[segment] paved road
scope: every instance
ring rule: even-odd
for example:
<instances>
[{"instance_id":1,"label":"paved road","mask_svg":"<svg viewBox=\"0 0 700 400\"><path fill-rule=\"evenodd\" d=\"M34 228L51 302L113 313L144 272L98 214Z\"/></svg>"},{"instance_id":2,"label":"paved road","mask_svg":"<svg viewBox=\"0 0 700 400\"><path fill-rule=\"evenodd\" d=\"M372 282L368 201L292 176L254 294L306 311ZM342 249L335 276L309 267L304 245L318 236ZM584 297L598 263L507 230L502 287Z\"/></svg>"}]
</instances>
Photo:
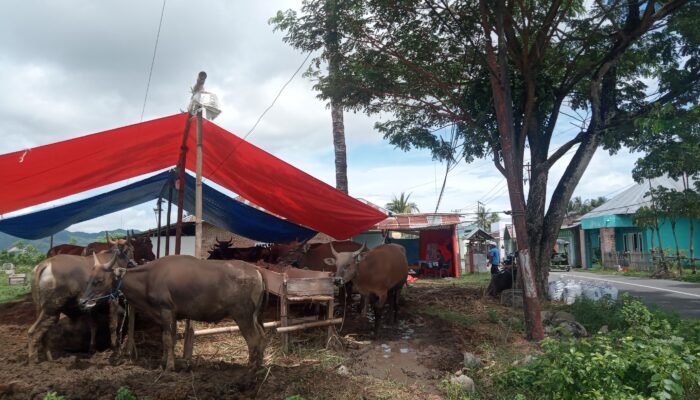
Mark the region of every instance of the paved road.
<instances>
[{"instance_id":1,"label":"paved road","mask_svg":"<svg viewBox=\"0 0 700 400\"><path fill-rule=\"evenodd\" d=\"M611 283L619 289L620 293L628 292L632 295L640 298L646 305L656 304L664 309L676 312L686 318L700 319L700 284L658 279L606 275L583 272L575 272L550 272L550 280L565 279L588 280Z\"/></svg>"}]
</instances>

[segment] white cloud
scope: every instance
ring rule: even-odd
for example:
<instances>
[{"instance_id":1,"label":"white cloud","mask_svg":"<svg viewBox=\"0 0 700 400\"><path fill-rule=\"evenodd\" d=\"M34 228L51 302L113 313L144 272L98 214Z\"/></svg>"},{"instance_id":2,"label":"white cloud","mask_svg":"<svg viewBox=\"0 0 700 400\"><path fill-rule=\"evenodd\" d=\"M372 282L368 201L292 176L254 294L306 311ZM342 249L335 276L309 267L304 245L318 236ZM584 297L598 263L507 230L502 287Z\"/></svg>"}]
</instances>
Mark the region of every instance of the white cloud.
<instances>
[{"instance_id":1,"label":"white cloud","mask_svg":"<svg viewBox=\"0 0 700 400\"><path fill-rule=\"evenodd\" d=\"M139 121L161 7L161 2L122 1L118 2L66 1L58 3L46 0L39 2L20 2L13 4L12 11L0 15L0 103L0 154L133 123ZM203 3L167 2L144 118L149 119L172 114L187 107L190 87L200 69L208 72L207 89L220 95L223 111L216 123L241 136L247 133L306 56L284 43L280 32L274 32L267 21L278 9L299 8L298 0L269 2L208 1ZM424 212L435 208L445 166L433 162L427 152L404 153L391 148L372 127L376 119L361 114L345 113L351 193L382 205L403 191L412 193L412 198ZM248 139L255 144L333 186L334 178L330 112L325 103L317 98L308 79L297 75ZM488 160L459 167L449 175L440 211L459 209L473 210L479 200L492 210L510 209L503 179ZM603 195L631 182L629 174L634 158L627 155L607 157L598 152L575 194L585 197ZM153 202L76 225L72 228L95 231L118 228L145 229L154 226ZM50 203L57 204L87 196L81 194ZM102 188L87 194L108 190Z\"/></svg>"}]
</instances>

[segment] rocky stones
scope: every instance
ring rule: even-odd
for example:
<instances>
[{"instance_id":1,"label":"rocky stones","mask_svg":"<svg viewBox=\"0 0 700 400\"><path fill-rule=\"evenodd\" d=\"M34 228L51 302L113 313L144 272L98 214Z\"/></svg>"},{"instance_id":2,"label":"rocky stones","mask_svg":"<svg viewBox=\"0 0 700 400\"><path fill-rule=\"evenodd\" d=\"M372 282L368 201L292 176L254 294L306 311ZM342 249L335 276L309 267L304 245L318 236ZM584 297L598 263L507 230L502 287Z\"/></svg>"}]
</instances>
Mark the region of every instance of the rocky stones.
<instances>
[{"instance_id":1,"label":"rocky stones","mask_svg":"<svg viewBox=\"0 0 700 400\"><path fill-rule=\"evenodd\" d=\"M465 352L464 355L464 366L469 369L478 369L482 367L482 363L480 359L475 355L474 354L469 352Z\"/></svg>"},{"instance_id":2,"label":"rocky stones","mask_svg":"<svg viewBox=\"0 0 700 400\"><path fill-rule=\"evenodd\" d=\"M350 372L349 370L346 366L342 365L341 366L337 368L336 372L341 376L350 376Z\"/></svg>"},{"instance_id":3,"label":"rocky stones","mask_svg":"<svg viewBox=\"0 0 700 400\"><path fill-rule=\"evenodd\" d=\"M468 393L473 393L475 390L475 385L473 379L463 374L458 376L454 376L449 380L450 384L457 385L464 391Z\"/></svg>"},{"instance_id":4,"label":"rocky stones","mask_svg":"<svg viewBox=\"0 0 700 400\"><path fill-rule=\"evenodd\" d=\"M533 362L536 358L537 357L530 355L525 356L522 360L517 360L512 363L512 367L526 366Z\"/></svg>"},{"instance_id":5,"label":"rocky stones","mask_svg":"<svg viewBox=\"0 0 700 400\"><path fill-rule=\"evenodd\" d=\"M588 333L584 326L577 322L574 316L568 312L560 311L552 312L546 311L541 313L542 321L544 325L545 334L550 335L569 336L578 337L584 337L588 336Z\"/></svg>"}]
</instances>

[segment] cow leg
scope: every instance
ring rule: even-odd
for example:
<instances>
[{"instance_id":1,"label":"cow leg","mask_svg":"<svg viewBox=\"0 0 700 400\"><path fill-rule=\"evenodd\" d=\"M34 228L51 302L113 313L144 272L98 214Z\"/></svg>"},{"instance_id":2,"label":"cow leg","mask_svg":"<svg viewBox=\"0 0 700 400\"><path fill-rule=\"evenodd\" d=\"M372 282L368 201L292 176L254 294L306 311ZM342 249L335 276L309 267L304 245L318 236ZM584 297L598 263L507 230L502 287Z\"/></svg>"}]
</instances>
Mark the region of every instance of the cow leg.
<instances>
[{"instance_id":1,"label":"cow leg","mask_svg":"<svg viewBox=\"0 0 700 400\"><path fill-rule=\"evenodd\" d=\"M90 334L89 353L94 353L96 350L96 336L97 330L98 328L96 319L92 316L88 317L89 322Z\"/></svg>"},{"instance_id":2,"label":"cow leg","mask_svg":"<svg viewBox=\"0 0 700 400\"><path fill-rule=\"evenodd\" d=\"M118 300L114 300L109 302L109 319L110 341L110 345L112 349L116 349L118 347L119 323L119 307Z\"/></svg>"},{"instance_id":3,"label":"cow leg","mask_svg":"<svg viewBox=\"0 0 700 400\"><path fill-rule=\"evenodd\" d=\"M396 323L398 322L398 299L404 285L404 281L401 282L391 289L390 293L391 299L391 304L393 311L393 322Z\"/></svg>"},{"instance_id":4,"label":"cow leg","mask_svg":"<svg viewBox=\"0 0 700 400\"><path fill-rule=\"evenodd\" d=\"M30 363L34 363L39 361L39 350L46 345L44 340L46 332L58 321L58 315L49 315L43 310L42 310L34 324L30 328L28 332L28 358Z\"/></svg>"},{"instance_id":5,"label":"cow leg","mask_svg":"<svg viewBox=\"0 0 700 400\"><path fill-rule=\"evenodd\" d=\"M174 345L173 332L174 316L172 310L162 309L161 314L162 339L163 345L163 359L164 369L168 371L175 371L175 366Z\"/></svg>"},{"instance_id":6,"label":"cow leg","mask_svg":"<svg viewBox=\"0 0 700 400\"><path fill-rule=\"evenodd\" d=\"M252 371L255 371L262 365L265 345L265 336L263 328L256 315L242 315L235 319L244 338L247 344L249 353L249 360L248 365Z\"/></svg>"},{"instance_id":7,"label":"cow leg","mask_svg":"<svg viewBox=\"0 0 700 400\"><path fill-rule=\"evenodd\" d=\"M374 336L378 337L380 326L381 328L381 319L383 310L383 306L387 297L386 292L384 295L378 296L374 294L369 294L369 300L371 304L373 309L375 322L374 329Z\"/></svg>"}]
</instances>

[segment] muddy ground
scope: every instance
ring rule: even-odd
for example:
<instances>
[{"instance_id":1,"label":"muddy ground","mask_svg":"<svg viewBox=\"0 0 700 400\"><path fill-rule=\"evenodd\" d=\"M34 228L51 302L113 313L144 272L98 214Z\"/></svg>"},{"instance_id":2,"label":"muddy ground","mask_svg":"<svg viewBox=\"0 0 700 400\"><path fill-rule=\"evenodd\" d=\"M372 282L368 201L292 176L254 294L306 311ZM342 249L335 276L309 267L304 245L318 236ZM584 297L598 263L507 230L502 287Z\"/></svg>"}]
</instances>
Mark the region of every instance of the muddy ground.
<instances>
[{"instance_id":1,"label":"muddy ground","mask_svg":"<svg viewBox=\"0 0 700 400\"><path fill-rule=\"evenodd\" d=\"M292 344L289 353L282 352L278 336L268 330L269 341L263 366L253 383L245 384L247 352L244 340L237 333L198 337L195 342L193 365L189 368L182 366L178 372L163 372L159 365L161 356L160 335L157 329L141 329L136 333L139 355L136 361L120 358L110 350L93 354L61 351L67 347L73 347L78 335L72 333L53 339L54 361L28 366L26 354L26 333L34 318L34 307L29 298L0 305L0 399L42 399L47 392L53 391L70 399L113 399L120 386L128 386L138 398L161 399L284 399L296 395L306 399L419 399L442 398L445 377L461 369L464 350L476 353L485 363L484 376L496 364L502 362L504 348L513 359L532 349L524 339L517 319L522 311L503 308L495 299L483 298L483 289L461 286L442 279L413 284L403 296L398 325L386 324L379 339L371 337L370 321L360 316L356 306L347 312L345 321L336 339L327 344L325 327L291 334ZM265 314L266 322L274 319L276 305L273 300ZM338 374L339 366L345 366L350 374ZM182 352L180 340L176 351ZM196 328L215 326L200 324ZM306 312L298 309L298 316Z\"/></svg>"}]
</instances>

